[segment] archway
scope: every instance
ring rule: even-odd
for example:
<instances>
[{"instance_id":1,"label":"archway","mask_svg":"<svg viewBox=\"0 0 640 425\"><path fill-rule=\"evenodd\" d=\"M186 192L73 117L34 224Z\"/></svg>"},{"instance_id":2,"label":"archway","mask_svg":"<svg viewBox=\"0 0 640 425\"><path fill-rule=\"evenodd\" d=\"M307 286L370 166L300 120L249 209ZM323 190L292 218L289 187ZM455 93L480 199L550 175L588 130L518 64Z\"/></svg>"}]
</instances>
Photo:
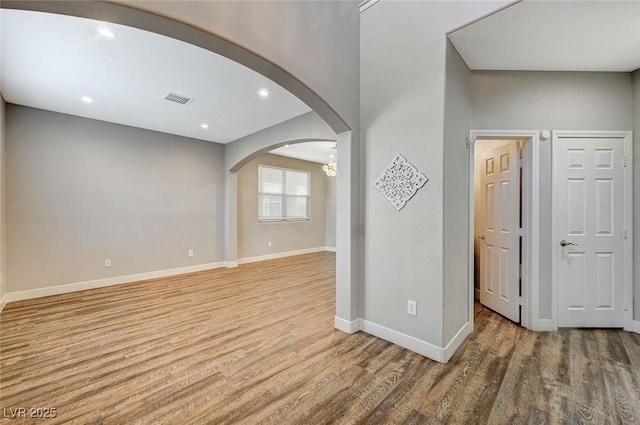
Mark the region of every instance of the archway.
<instances>
[{"instance_id":1,"label":"archway","mask_svg":"<svg viewBox=\"0 0 640 425\"><path fill-rule=\"evenodd\" d=\"M233 41L217 35L210 31L164 16L143 10L133 5L125 5L108 2L20 1L5 0L1 3L2 8L61 14L115 23L141 29L174 38L189 43L231 59L271 79L299 98L314 110L317 115L333 131L334 139L338 141L341 159L341 177L338 181L337 198L337 238L336 243L338 248L336 290L336 325L339 329L350 332L358 331L358 237L355 232L357 216L357 194L352 194L358 171L357 143L349 127L339 114L311 88L283 68L254 52ZM227 212L226 216L227 232L231 221L229 211L229 197L233 191L233 174L230 170L238 163L227 163ZM225 255L225 259L230 260L230 256Z\"/></svg>"},{"instance_id":2,"label":"archway","mask_svg":"<svg viewBox=\"0 0 640 425\"><path fill-rule=\"evenodd\" d=\"M227 180L230 184L227 203L231 225L226 226L228 237L231 259L226 265L230 267L250 262L320 251L330 247L335 251L335 187L337 177L328 177L320 166L317 149L331 150L335 158L336 139L295 139L276 143L247 156L231 169ZM275 220L261 219L258 213L260 209L259 197L259 169L264 166L282 170L305 173L308 175L307 219L279 219ZM312 158L301 159L298 155L305 155L313 151ZM331 238L327 232L327 223L331 223ZM332 195L328 196L326 191L330 186ZM328 236L332 244L327 243ZM283 212L287 210L283 205Z\"/></svg>"}]
</instances>

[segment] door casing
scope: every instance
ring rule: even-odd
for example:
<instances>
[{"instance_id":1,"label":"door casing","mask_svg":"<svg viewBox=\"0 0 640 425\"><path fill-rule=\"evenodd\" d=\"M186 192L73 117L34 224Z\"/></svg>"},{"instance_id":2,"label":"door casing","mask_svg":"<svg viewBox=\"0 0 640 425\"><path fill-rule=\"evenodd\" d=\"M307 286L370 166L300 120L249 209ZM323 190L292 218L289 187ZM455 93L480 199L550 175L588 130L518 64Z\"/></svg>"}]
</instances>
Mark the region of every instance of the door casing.
<instances>
[{"instance_id":1,"label":"door casing","mask_svg":"<svg viewBox=\"0 0 640 425\"><path fill-rule=\"evenodd\" d=\"M474 287L474 241L475 237L474 220L474 206L475 202L474 185L474 174L475 140L480 139L487 139L524 140L523 154L524 168L522 183L522 224L524 231L522 242L522 289L521 294L522 300L521 323L523 327L536 331L551 330L551 321L539 319L539 214L533 213L539 210L539 153L541 141L538 130L471 130L468 144L469 148L469 168L470 172L469 191L469 245L468 249L469 267L469 317L473 321Z\"/></svg>"},{"instance_id":2,"label":"door casing","mask_svg":"<svg viewBox=\"0 0 640 425\"><path fill-rule=\"evenodd\" d=\"M594 137L620 139L620 143L624 143L625 166L624 171L624 223L626 235L624 242L624 292L626 309L624 330L633 332L633 284L632 280L633 258L633 166L632 162L633 154L632 133L628 131L553 131L552 143L559 143L558 139L571 137L580 138ZM558 265L558 245L555 241L557 218L555 213L552 216L552 319L553 329L558 329L558 281L557 277ZM555 156L552 160L552 209L557 212L558 203L556 186L556 159Z\"/></svg>"}]
</instances>

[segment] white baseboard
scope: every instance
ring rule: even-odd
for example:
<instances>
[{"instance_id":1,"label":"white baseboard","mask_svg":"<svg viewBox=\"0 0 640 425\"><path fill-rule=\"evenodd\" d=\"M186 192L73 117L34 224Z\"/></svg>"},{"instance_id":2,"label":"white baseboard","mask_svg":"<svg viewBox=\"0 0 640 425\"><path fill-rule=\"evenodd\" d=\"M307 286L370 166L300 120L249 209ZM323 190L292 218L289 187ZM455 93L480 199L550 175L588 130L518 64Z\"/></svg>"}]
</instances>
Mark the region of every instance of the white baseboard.
<instances>
[{"instance_id":1,"label":"white baseboard","mask_svg":"<svg viewBox=\"0 0 640 425\"><path fill-rule=\"evenodd\" d=\"M238 264L244 264L249 263L269 260L298 255L313 253L317 252L326 251L326 247L317 247L313 248L282 252L258 256L242 258L238 259Z\"/></svg>"},{"instance_id":2,"label":"white baseboard","mask_svg":"<svg viewBox=\"0 0 640 425\"><path fill-rule=\"evenodd\" d=\"M210 263L149 272L140 273L128 275L68 284L33 289L15 292L10 292L5 295L6 302L10 302L42 297L109 286L165 277L219 268L225 266L222 261L217 263Z\"/></svg>"},{"instance_id":3,"label":"white baseboard","mask_svg":"<svg viewBox=\"0 0 640 425\"><path fill-rule=\"evenodd\" d=\"M633 321L632 324L632 330L636 333L640 334L640 321Z\"/></svg>"},{"instance_id":4,"label":"white baseboard","mask_svg":"<svg viewBox=\"0 0 640 425\"><path fill-rule=\"evenodd\" d=\"M480 289L478 288L474 288L475 295L475 299L478 300L480 299Z\"/></svg>"},{"instance_id":5,"label":"white baseboard","mask_svg":"<svg viewBox=\"0 0 640 425\"><path fill-rule=\"evenodd\" d=\"M337 248L335 247L331 247L328 246L324 247L325 252L326 251L333 252L337 252Z\"/></svg>"},{"instance_id":6,"label":"white baseboard","mask_svg":"<svg viewBox=\"0 0 640 425\"><path fill-rule=\"evenodd\" d=\"M440 362L445 363L449 361L456 351L463 343L466 340L467 336L473 332L473 327L471 322L466 322L449 342L442 350L442 360L439 360Z\"/></svg>"},{"instance_id":7,"label":"white baseboard","mask_svg":"<svg viewBox=\"0 0 640 425\"><path fill-rule=\"evenodd\" d=\"M7 294L6 294L0 298L0 314L7 303L8 301L8 299Z\"/></svg>"},{"instance_id":8,"label":"white baseboard","mask_svg":"<svg viewBox=\"0 0 640 425\"><path fill-rule=\"evenodd\" d=\"M530 330L538 332L549 332L557 330L557 329L558 328L553 325L553 321L550 319L539 319L536 321L534 321L534 323Z\"/></svg>"},{"instance_id":9,"label":"white baseboard","mask_svg":"<svg viewBox=\"0 0 640 425\"><path fill-rule=\"evenodd\" d=\"M233 268L238 267L238 261L226 261L228 262L224 262L224 267L227 268Z\"/></svg>"},{"instance_id":10,"label":"white baseboard","mask_svg":"<svg viewBox=\"0 0 640 425\"><path fill-rule=\"evenodd\" d=\"M362 319L356 319L351 321L335 316L335 328L344 332L351 334L361 330L367 333L398 345L439 362L444 363L448 362L453 355L465 340L468 335L472 333L472 327L470 322L466 322L446 346L443 348L391 329L373 322Z\"/></svg>"},{"instance_id":11,"label":"white baseboard","mask_svg":"<svg viewBox=\"0 0 640 425\"><path fill-rule=\"evenodd\" d=\"M335 328L348 334L352 334L361 330L361 319L356 319L351 321L335 316L334 324Z\"/></svg>"},{"instance_id":12,"label":"white baseboard","mask_svg":"<svg viewBox=\"0 0 640 425\"><path fill-rule=\"evenodd\" d=\"M381 325L365 320L361 320L361 329L365 332L408 349L436 361L445 363L445 349L427 342L391 329Z\"/></svg>"}]
</instances>

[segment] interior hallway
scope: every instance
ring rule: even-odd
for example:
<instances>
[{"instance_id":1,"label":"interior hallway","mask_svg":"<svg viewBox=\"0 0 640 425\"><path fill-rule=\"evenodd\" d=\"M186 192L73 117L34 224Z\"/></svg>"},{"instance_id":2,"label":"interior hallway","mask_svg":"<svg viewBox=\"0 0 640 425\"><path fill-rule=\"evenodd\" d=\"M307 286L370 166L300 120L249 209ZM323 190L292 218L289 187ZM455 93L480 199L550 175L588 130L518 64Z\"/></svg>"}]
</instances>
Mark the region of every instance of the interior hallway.
<instances>
[{"instance_id":1,"label":"interior hallway","mask_svg":"<svg viewBox=\"0 0 640 425\"><path fill-rule=\"evenodd\" d=\"M364 333L349 335L333 329L335 306L335 253L323 252L216 270L11 303L0 314L0 405L6 409L20 407L56 407L57 418L12 420L1 418L0 423L142 424L163 423L189 424L268 423L279 424L362 423L462 424L567 423L638 423L640 419L640 335L614 330L563 330L553 333L532 333L476 304L476 329L449 363L443 365Z\"/></svg>"}]
</instances>

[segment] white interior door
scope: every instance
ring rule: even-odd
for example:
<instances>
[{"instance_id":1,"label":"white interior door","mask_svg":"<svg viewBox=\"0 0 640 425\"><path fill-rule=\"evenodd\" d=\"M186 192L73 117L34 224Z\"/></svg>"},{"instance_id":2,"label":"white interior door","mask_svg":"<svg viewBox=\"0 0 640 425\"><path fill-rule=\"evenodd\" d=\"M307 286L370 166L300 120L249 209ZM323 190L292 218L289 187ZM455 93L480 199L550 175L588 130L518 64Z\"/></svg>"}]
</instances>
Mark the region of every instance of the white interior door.
<instances>
[{"instance_id":1,"label":"white interior door","mask_svg":"<svg viewBox=\"0 0 640 425\"><path fill-rule=\"evenodd\" d=\"M480 245L480 303L516 322L520 322L520 309L518 304L519 288L520 240L519 234L520 218L520 177L518 147L517 143L512 142L488 151L482 160L481 171L481 195L483 223L479 237L482 241Z\"/></svg>"},{"instance_id":2,"label":"white interior door","mask_svg":"<svg viewBox=\"0 0 640 425\"><path fill-rule=\"evenodd\" d=\"M560 138L554 139L553 150L555 166L554 189L556 194L554 203L557 252L558 326L565 327L624 327L624 257L625 253L624 236L624 139L600 138Z\"/></svg>"}]
</instances>

